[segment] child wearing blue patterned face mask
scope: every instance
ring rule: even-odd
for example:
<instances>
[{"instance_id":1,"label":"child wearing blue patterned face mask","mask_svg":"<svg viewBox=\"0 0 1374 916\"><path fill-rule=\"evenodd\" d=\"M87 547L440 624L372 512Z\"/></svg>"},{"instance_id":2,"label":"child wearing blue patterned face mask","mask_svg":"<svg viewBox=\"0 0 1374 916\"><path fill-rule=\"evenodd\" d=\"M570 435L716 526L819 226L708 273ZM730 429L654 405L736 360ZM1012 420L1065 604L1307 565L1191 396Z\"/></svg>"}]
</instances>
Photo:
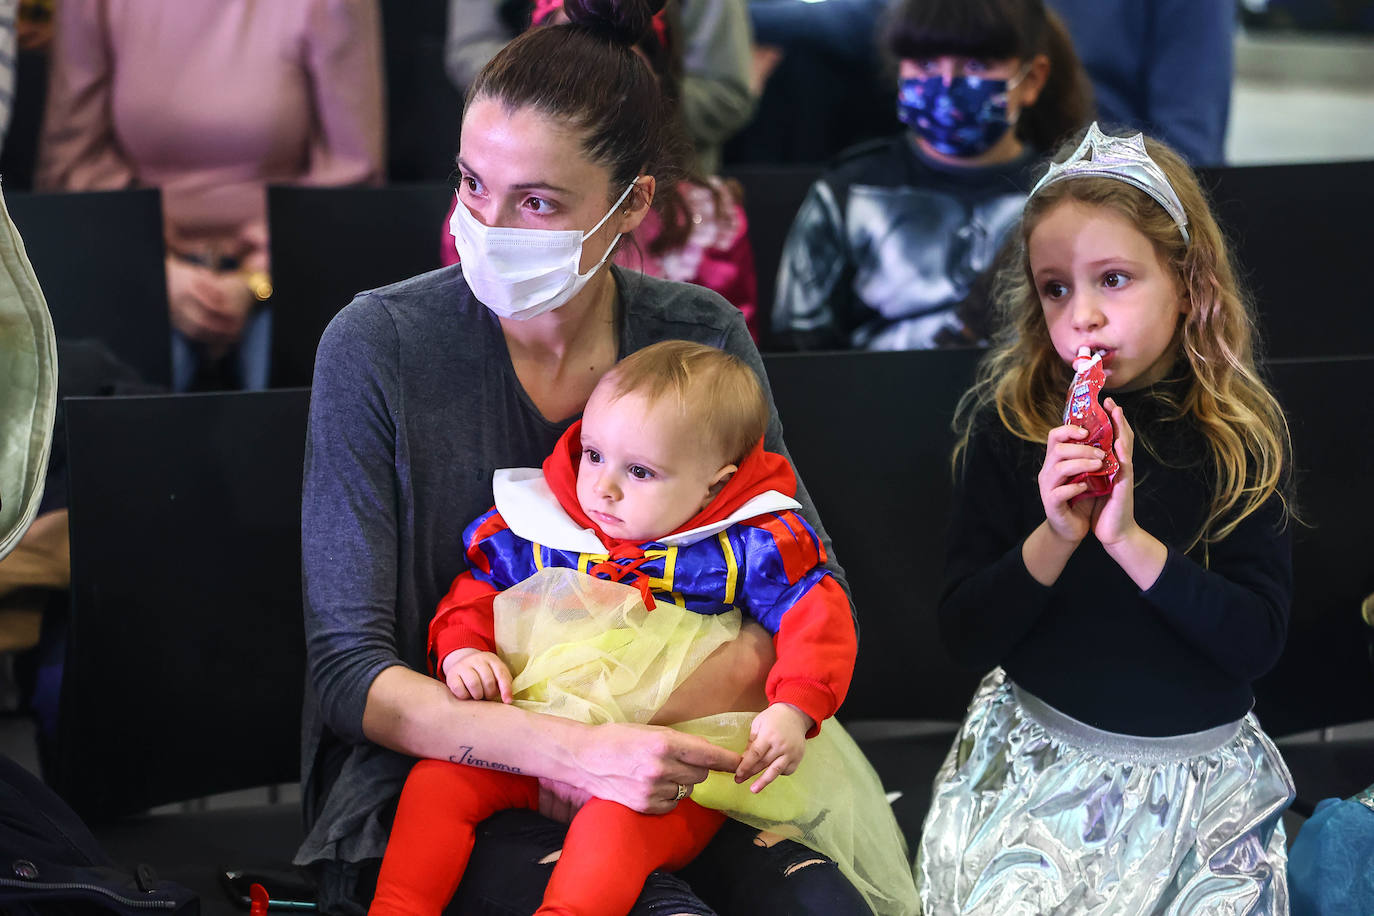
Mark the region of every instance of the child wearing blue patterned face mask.
<instances>
[{"instance_id":1,"label":"child wearing blue patterned face mask","mask_svg":"<svg viewBox=\"0 0 1374 916\"><path fill-rule=\"evenodd\" d=\"M900 135L859 146L841 155L834 170L820 179L800 209L784 250L772 316L774 342L795 349L914 349L975 344L987 337L982 282L1030 187L1030 164L1090 119L1090 88L1064 27L1040 0L896 0L881 42L899 76L898 116L909 128Z\"/></svg>"},{"instance_id":2,"label":"child wearing blue patterned face mask","mask_svg":"<svg viewBox=\"0 0 1374 916\"><path fill-rule=\"evenodd\" d=\"M899 78L898 116L910 129L922 152L950 165L992 165L1014 160L1029 146L1045 152L1067 133L1081 126L1087 111L1087 90L1066 30L1041 0L904 0L897 8L887 31L886 50L896 58Z\"/></svg>"},{"instance_id":3,"label":"child wearing blue patterned face mask","mask_svg":"<svg viewBox=\"0 0 1374 916\"><path fill-rule=\"evenodd\" d=\"M898 102L898 118L909 127L928 152L961 160L977 158L995 148L1002 149L1012 158L1020 154L1023 145L1012 129L1021 109L1033 102L1043 85L1047 59L1044 55L1021 65L1010 80L998 76L1018 62L1014 59L1002 61L968 59L946 54L936 59L901 60ZM1032 74L1032 63L1039 65L1039 70Z\"/></svg>"}]
</instances>

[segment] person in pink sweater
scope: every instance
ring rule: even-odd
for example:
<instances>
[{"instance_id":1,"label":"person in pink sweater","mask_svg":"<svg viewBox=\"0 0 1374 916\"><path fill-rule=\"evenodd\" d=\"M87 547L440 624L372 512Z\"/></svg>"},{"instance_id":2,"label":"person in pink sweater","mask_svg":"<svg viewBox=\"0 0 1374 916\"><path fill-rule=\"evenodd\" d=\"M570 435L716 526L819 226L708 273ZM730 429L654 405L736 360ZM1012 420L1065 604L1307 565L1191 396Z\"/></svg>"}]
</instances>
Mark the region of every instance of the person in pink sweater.
<instances>
[{"instance_id":1,"label":"person in pink sweater","mask_svg":"<svg viewBox=\"0 0 1374 916\"><path fill-rule=\"evenodd\" d=\"M260 306L271 294L265 189L268 183L339 185L379 182L383 176L382 67L378 0L284 0L247 4L202 0L64 0L58 7L49 92L35 184L39 189L76 191L160 187L167 249L167 287L173 333L174 388L190 388L198 370L221 363L236 350L235 382L244 387L266 386L269 313Z\"/></svg>"}]
</instances>

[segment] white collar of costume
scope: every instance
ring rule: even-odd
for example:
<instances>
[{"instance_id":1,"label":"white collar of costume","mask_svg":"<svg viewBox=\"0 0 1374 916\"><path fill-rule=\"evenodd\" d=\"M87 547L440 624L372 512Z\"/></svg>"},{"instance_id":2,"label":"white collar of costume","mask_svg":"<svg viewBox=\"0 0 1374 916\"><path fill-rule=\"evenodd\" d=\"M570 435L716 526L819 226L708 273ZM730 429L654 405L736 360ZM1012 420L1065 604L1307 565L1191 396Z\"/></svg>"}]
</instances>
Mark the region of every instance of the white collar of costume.
<instances>
[{"instance_id":1,"label":"white collar of costume","mask_svg":"<svg viewBox=\"0 0 1374 916\"><path fill-rule=\"evenodd\" d=\"M580 526L563 508L547 483L540 468L497 469L493 476L494 501L497 509L511 530L520 537L552 548L596 555L605 553L606 549L594 531ZM658 539L664 546L687 546L716 534L737 523L771 512L801 509L801 503L777 491L769 490L755 496L727 517L709 524Z\"/></svg>"}]
</instances>

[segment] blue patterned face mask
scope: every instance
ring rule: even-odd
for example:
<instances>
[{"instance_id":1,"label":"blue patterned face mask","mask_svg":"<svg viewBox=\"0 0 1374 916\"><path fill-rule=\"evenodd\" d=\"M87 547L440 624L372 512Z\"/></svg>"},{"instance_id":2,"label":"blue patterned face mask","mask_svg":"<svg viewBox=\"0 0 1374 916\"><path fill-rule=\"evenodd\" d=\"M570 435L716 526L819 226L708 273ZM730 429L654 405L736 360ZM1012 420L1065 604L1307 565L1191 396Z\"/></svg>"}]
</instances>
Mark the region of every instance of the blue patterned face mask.
<instances>
[{"instance_id":1,"label":"blue patterned face mask","mask_svg":"<svg viewBox=\"0 0 1374 916\"><path fill-rule=\"evenodd\" d=\"M1012 123L1008 116L1007 91L1024 76L1019 73L1013 81L968 75L954 76L947 86L942 75L904 79L899 82L898 117L940 154L969 159L986 152L1004 136Z\"/></svg>"}]
</instances>

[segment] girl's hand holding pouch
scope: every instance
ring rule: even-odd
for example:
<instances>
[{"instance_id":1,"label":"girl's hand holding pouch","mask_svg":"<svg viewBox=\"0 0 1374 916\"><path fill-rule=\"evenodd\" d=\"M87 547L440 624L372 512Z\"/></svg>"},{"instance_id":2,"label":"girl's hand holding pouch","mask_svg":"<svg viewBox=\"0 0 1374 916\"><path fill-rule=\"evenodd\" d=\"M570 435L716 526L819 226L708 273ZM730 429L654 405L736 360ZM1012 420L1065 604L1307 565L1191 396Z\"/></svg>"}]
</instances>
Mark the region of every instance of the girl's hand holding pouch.
<instances>
[{"instance_id":1,"label":"girl's hand holding pouch","mask_svg":"<svg viewBox=\"0 0 1374 916\"><path fill-rule=\"evenodd\" d=\"M1092 531L1105 548L1122 541L1137 527L1134 516L1133 471L1133 452L1134 434L1120 406L1111 398L1106 398L1104 404L1115 430L1113 449L1119 467L1108 495L1093 502Z\"/></svg>"},{"instance_id":2,"label":"girl's hand holding pouch","mask_svg":"<svg viewBox=\"0 0 1374 916\"><path fill-rule=\"evenodd\" d=\"M1104 454L1102 450L1085 442L1088 432L1077 425L1064 425L1051 430L1048 437L1045 462L1038 476L1038 485L1048 524L1055 535L1065 541L1075 543L1081 541L1092 527L1094 507L1097 501L1080 499L1089 486L1080 477L1102 468Z\"/></svg>"}]
</instances>

